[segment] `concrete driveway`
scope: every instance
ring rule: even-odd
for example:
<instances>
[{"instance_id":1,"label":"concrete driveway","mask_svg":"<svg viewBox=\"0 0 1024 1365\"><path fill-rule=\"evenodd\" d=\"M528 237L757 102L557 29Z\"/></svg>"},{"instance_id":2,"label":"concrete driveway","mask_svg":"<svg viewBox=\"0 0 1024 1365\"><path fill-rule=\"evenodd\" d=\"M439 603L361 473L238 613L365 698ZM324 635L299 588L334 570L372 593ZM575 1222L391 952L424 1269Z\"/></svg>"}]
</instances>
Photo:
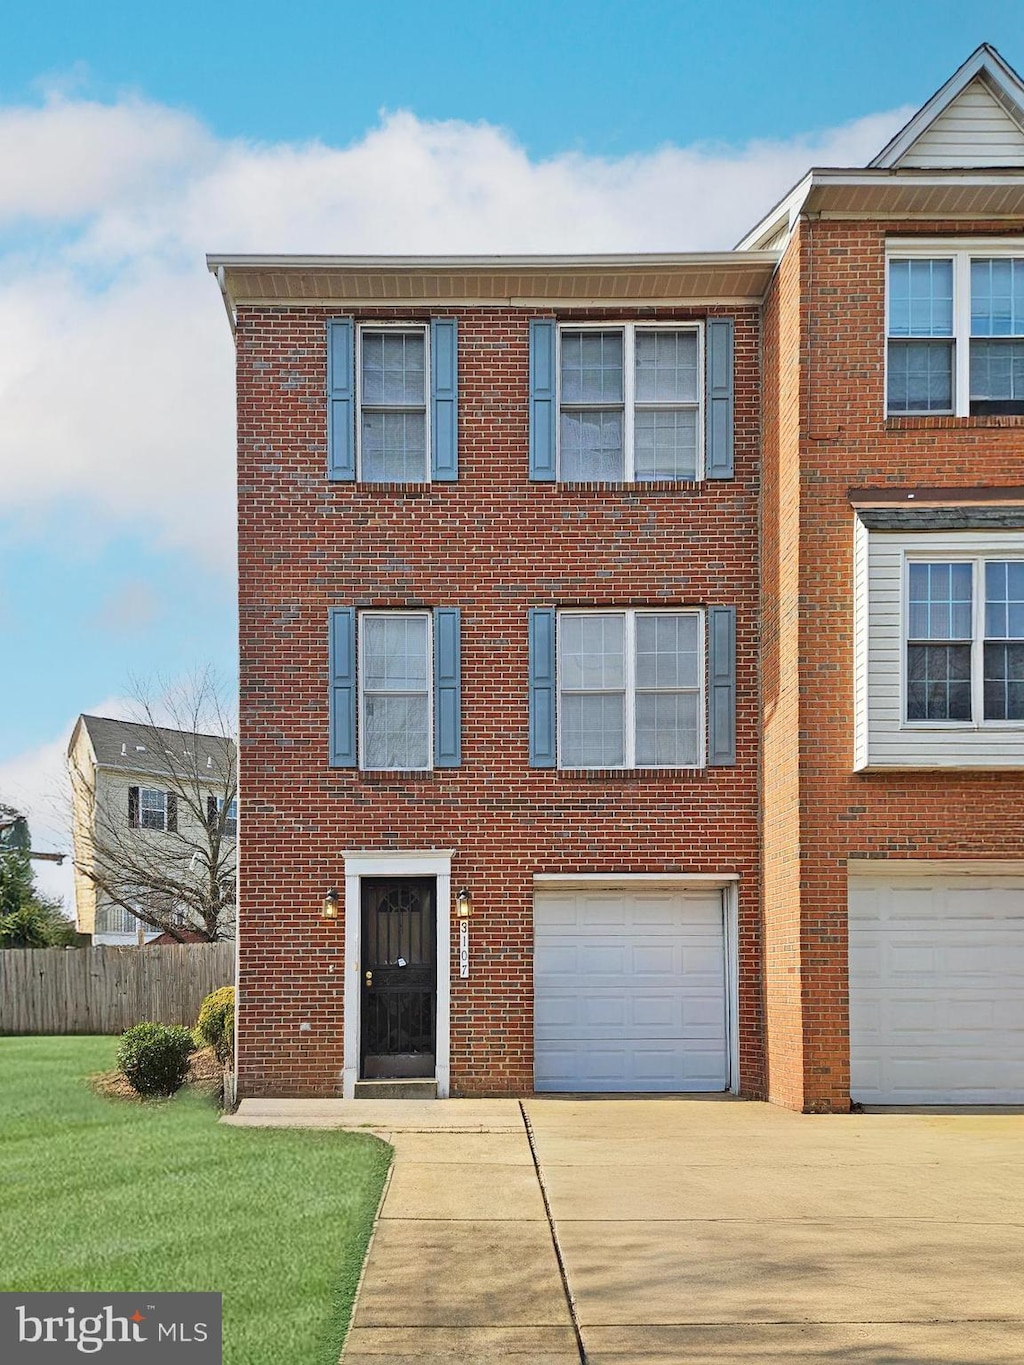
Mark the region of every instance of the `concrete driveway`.
<instances>
[{"instance_id":1,"label":"concrete driveway","mask_svg":"<svg viewBox=\"0 0 1024 1365\"><path fill-rule=\"evenodd\" d=\"M956 1362L960 1365L1024 1361L1024 1121L1021 1115L883 1114L803 1117L765 1104L685 1100L536 1100L524 1103L589 1365L625 1365L629 1362L872 1362Z\"/></svg>"},{"instance_id":2,"label":"concrete driveway","mask_svg":"<svg viewBox=\"0 0 1024 1365\"><path fill-rule=\"evenodd\" d=\"M344 1365L516 1362L520 1365L751 1364L765 1362L840 1362L844 1365L906 1365L946 1361L964 1365L1022 1365L1024 1351L1024 1116L1017 1114L872 1114L811 1118L763 1104L717 1099L568 1100L535 1098L525 1101L246 1101L230 1123L370 1128L394 1143L395 1159L358 1297Z\"/></svg>"}]
</instances>

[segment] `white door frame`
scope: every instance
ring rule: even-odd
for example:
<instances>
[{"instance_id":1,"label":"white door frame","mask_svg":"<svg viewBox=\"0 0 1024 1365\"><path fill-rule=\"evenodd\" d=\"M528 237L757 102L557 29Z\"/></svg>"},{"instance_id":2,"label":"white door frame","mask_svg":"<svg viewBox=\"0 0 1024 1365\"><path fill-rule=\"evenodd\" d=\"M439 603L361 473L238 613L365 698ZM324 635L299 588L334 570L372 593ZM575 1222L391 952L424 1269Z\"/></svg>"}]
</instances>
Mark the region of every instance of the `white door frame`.
<instances>
[{"instance_id":1,"label":"white door frame","mask_svg":"<svg viewBox=\"0 0 1024 1365\"><path fill-rule=\"evenodd\" d=\"M722 898L726 1008L726 1038L728 1073L727 1092L738 1095L740 1086L739 1045L739 1017L738 904L740 875L736 873L657 873L609 874L579 873L573 874L539 873L534 875L534 890L584 887L635 890L658 886L680 889L691 888L720 889Z\"/></svg>"},{"instance_id":2,"label":"white door frame","mask_svg":"<svg viewBox=\"0 0 1024 1365\"><path fill-rule=\"evenodd\" d=\"M437 1094L439 1098L448 1098L450 1083L450 1021L451 999L450 957L451 941L451 850L421 851L348 851L343 854L345 870L344 1056L343 1097L353 1099L360 1068L361 1004L361 879L372 877L431 877L436 879L436 1038L435 1045Z\"/></svg>"}]
</instances>

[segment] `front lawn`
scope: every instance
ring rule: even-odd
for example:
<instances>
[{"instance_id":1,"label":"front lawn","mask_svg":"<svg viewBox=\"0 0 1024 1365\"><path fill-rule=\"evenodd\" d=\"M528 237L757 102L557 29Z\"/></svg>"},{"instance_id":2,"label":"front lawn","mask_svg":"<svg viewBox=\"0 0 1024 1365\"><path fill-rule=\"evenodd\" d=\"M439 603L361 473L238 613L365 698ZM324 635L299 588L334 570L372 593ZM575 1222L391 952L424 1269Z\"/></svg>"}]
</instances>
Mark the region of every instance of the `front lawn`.
<instances>
[{"instance_id":1,"label":"front lawn","mask_svg":"<svg viewBox=\"0 0 1024 1365\"><path fill-rule=\"evenodd\" d=\"M337 1360L390 1154L387 1146L370 1136L326 1131L238 1129L219 1124L212 1102L185 1091L167 1102L140 1104L102 1098L88 1089L86 1075L113 1069L117 1039L95 1037L0 1038L0 1246L0 1289L26 1291L220 1291L224 1298L224 1365L333 1365Z\"/></svg>"}]
</instances>

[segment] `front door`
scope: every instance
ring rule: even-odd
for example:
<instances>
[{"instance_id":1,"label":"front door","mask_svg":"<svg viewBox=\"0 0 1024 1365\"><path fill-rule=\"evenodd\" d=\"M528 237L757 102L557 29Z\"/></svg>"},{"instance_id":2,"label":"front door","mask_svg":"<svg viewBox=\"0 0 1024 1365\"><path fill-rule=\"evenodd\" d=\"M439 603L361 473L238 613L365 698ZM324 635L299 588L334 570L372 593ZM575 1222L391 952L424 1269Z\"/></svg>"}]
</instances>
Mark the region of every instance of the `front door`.
<instances>
[{"instance_id":1,"label":"front door","mask_svg":"<svg viewBox=\"0 0 1024 1365\"><path fill-rule=\"evenodd\" d=\"M436 956L436 880L432 878L366 878L361 881L362 934L361 1076L366 1079L396 1077L435 1077Z\"/></svg>"}]
</instances>

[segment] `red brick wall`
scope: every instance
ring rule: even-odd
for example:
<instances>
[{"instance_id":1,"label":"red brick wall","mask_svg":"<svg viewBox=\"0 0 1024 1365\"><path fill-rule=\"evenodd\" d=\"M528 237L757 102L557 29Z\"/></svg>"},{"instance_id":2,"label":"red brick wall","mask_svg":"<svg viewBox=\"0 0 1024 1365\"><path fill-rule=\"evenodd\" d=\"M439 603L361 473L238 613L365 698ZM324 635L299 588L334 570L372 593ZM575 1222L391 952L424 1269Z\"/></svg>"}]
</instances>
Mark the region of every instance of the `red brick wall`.
<instances>
[{"instance_id":1,"label":"red brick wall","mask_svg":"<svg viewBox=\"0 0 1024 1365\"><path fill-rule=\"evenodd\" d=\"M341 1093L344 925L319 918L325 888L343 883L343 849L454 849L453 882L474 891L472 977L452 980L452 1093L515 1093L532 1089L532 878L537 871L740 872L740 1065L744 1091L763 1093L757 817L757 530L759 418L758 310L726 310L737 317L736 479L687 485L561 487L527 482L527 313L511 309L459 310L460 476L458 483L389 489L326 481L325 309L240 309L238 355L242 799L239 1082L241 1094L313 1095ZM527 608L532 605L636 606L734 603L738 610L738 765L692 773L569 776L527 767ZM383 607L454 605L462 607L463 761L461 768L415 776L370 775L327 767L327 609L343 605ZM696 316L665 309L644 311L644 319Z\"/></svg>"},{"instance_id":2,"label":"red brick wall","mask_svg":"<svg viewBox=\"0 0 1024 1365\"><path fill-rule=\"evenodd\" d=\"M762 706L763 710L762 849L765 1008L768 1098L796 1109L803 1105L804 1053L801 948L800 791L799 585L802 561L800 531L801 338L800 334L801 258L799 229L777 273L765 310L763 371L764 419L762 523Z\"/></svg>"},{"instance_id":3,"label":"red brick wall","mask_svg":"<svg viewBox=\"0 0 1024 1365\"><path fill-rule=\"evenodd\" d=\"M799 745L799 790L786 778L765 787L765 838L767 1014L772 1096L798 1108L843 1110L849 1105L847 945L847 859L861 857L924 858L1019 857L1024 841L1024 775L1011 773L854 773L852 712L853 612L851 487L905 485L947 486L1020 484L1024 470L1024 418L884 418L884 223L805 222L779 276L769 310L768 335L779 337L775 367L785 377L798 347L802 363L801 403L781 402L778 431L765 450L766 472L778 461L780 474L766 473L765 524L765 773ZM1006 224L900 223L890 226L891 235L1000 235ZM793 539L794 426L799 415L799 573L785 574L787 546ZM775 614L784 623L799 605L799 667L776 641ZM776 737L771 697L789 690L785 736ZM793 908L800 906L799 971L792 943ZM775 948L785 942L790 984L782 982ZM797 341L793 282L798 268L802 283ZM792 1000L797 985L803 1000L802 1025L794 1026ZM780 584L780 602L772 605L773 573ZM766 396L773 392L774 375L765 375ZM799 811L798 837L793 839L792 818Z\"/></svg>"}]
</instances>

